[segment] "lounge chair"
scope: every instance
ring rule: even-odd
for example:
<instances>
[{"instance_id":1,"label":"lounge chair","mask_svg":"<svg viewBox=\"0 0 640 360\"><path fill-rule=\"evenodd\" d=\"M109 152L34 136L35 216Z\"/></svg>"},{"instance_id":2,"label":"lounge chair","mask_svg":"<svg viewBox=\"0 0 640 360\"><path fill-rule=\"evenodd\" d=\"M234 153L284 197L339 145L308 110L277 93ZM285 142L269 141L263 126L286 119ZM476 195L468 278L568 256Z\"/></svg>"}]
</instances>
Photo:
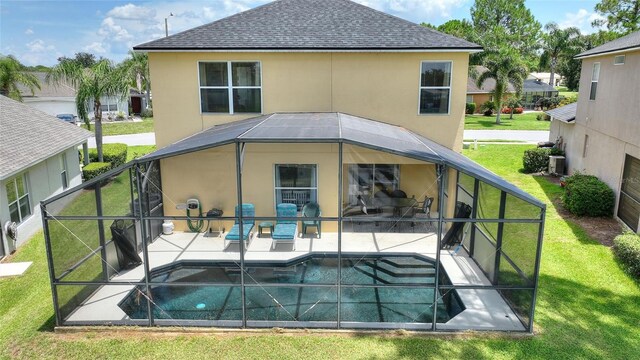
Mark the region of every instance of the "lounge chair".
<instances>
[{"instance_id":1,"label":"lounge chair","mask_svg":"<svg viewBox=\"0 0 640 360\"><path fill-rule=\"evenodd\" d=\"M445 235L442 239L441 244L441 249L447 248L451 248L457 244L461 244L464 240L465 234L464 229L466 222L455 222L449 229ZM471 206L465 203L461 202L457 202L455 214L455 218L460 219L466 219L471 217L472 211Z\"/></svg>"},{"instance_id":2,"label":"lounge chair","mask_svg":"<svg viewBox=\"0 0 640 360\"><path fill-rule=\"evenodd\" d=\"M292 249L295 250L295 239L297 232L297 220L278 220L275 226L272 236L273 241L272 246L274 250L277 243L286 242L292 243ZM281 203L276 206L276 214L278 218L297 218L297 207L295 204L285 203Z\"/></svg>"},{"instance_id":3,"label":"lounge chair","mask_svg":"<svg viewBox=\"0 0 640 360\"><path fill-rule=\"evenodd\" d=\"M302 233L303 235L307 233L307 227L315 227L319 238L321 235L321 221L317 220L304 220L305 217L309 218L319 217L321 216L321 212L319 204L315 202L309 202L304 205L302 212L303 220L301 221L302 225Z\"/></svg>"},{"instance_id":4,"label":"lounge chair","mask_svg":"<svg viewBox=\"0 0 640 360\"><path fill-rule=\"evenodd\" d=\"M252 231L255 225L255 220L247 220L247 218L255 218L255 208L253 204L242 204L243 227L242 232L242 239L245 241L249 240L250 236L252 235ZM236 242L240 240L240 231L239 218L232 227L225 237L225 247L228 245L226 242ZM236 206L235 211L235 216L238 217L239 215L238 206Z\"/></svg>"}]
</instances>

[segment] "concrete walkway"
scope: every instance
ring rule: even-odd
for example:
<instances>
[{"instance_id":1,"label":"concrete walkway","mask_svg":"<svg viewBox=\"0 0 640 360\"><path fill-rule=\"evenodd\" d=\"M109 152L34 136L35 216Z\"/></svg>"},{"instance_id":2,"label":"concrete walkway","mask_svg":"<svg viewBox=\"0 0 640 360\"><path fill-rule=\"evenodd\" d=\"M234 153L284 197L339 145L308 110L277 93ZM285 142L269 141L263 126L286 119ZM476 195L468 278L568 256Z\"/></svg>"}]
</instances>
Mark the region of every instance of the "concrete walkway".
<instances>
[{"instance_id":1,"label":"concrete walkway","mask_svg":"<svg viewBox=\"0 0 640 360\"><path fill-rule=\"evenodd\" d=\"M112 143L123 143L129 146L138 145L155 145L155 133L141 133L137 134L122 135L110 136L103 136L103 144ZM95 138L91 137L88 141L89 148L95 148Z\"/></svg>"},{"instance_id":2,"label":"concrete walkway","mask_svg":"<svg viewBox=\"0 0 640 360\"><path fill-rule=\"evenodd\" d=\"M476 139L480 141L492 140L524 142L531 143L536 143L544 141L549 141L549 131L531 130L465 130L463 137L464 141L472 141Z\"/></svg>"}]
</instances>

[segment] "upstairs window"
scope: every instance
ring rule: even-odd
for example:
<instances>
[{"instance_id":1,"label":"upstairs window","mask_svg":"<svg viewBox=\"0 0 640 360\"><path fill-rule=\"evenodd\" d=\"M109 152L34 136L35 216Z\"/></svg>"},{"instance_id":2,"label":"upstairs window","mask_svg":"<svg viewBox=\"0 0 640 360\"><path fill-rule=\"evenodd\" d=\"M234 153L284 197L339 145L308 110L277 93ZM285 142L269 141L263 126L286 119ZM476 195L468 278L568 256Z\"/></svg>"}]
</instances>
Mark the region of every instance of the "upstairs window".
<instances>
[{"instance_id":1,"label":"upstairs window","mask_svg":"<svg viewBox=\"0 0 640 360\"><path fill-rule=\"evenodd\" d=\"M591 100L595 100L596 99L597 87L599 78L600 64L601 63L595 63L593 64L592 77L590 91L590 95L589 99Z\"/></svg>"},{"instance_id":2,"label":"upstairs window","mask_svg":"<svg viewBox=\"0 0 640 360\"><path fill-rule=\"evenodd\" d=\"M27 180L27 174L23 174L9 180L6 184L6 189L10 218L12 222L20 223L31 214L31 210Z\"/></svg>"},{"instance_id":3,"label":"upstairs window","mask_svg":"<svg viewBox=\"0 0 640 360\"><path fill-rule=\"evenodd\" d=\"M438 62L432 61L423 61L421 65L420 93L419 104L419 114L449 114L451 87L451 75L452 61L446 61Z\"/></svg>"},{"instance_id":4,"label":"upstairs window","mask_svg":"<svg viewBox=\"0 0 640 360\"><path fill-rule=\"evenodd\" d=\"M229 114L240 113L261 113L261 67L259 62L199 62L199 83L202 113L225 113Z\"/></svg>"},{"instance_id":5,"label":"upstairs window","mask_svg":"<svg viewBox=\"0 0 640 360\"><path fill-rule=\"evenodd\" d=\"M624 55L619 55L614 57L614 65L623 65L625 64L626 56Z\"/></svg>"}]
</instances>

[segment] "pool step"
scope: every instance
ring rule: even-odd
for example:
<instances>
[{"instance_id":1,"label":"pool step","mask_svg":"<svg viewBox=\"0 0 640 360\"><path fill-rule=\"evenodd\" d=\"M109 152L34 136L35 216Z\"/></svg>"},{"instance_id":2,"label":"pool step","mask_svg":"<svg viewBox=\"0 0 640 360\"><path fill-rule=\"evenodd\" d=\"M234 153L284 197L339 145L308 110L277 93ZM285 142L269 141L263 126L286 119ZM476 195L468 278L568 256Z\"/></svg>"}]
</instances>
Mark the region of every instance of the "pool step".
<instances>
[{"instance_id":1,"label":"pool step","mask_svg":"<svg viewBox=\"0 0 640 360\"><path fill-rule=\"evenodd\" d=\"M418 282L426 285L433 284L434 282L433 272L425 272L419 273L407 272L399 274L379 266L374 263L368 262L363 262L352 267L353 269L373 279L382 284L392 284L413 283ZM404 269L408 271L413 269ZM419 281L413 281L419 279Z\"/></svg>"},{"instance_id":2,"label":"pool step","mask_svg":"<svg viewBox=\"0 0 640 360\"><path fill-rule=\"evenodd\" d=\"M431 277L435 275L435 269L431 268L417 267L419 268L411 268L407 267L399 268L392 266L385 262L381 262L365 261L364 263L373 269L384 273L390 276L402 278L403 277Z\"/></svg>"}]
</instances>

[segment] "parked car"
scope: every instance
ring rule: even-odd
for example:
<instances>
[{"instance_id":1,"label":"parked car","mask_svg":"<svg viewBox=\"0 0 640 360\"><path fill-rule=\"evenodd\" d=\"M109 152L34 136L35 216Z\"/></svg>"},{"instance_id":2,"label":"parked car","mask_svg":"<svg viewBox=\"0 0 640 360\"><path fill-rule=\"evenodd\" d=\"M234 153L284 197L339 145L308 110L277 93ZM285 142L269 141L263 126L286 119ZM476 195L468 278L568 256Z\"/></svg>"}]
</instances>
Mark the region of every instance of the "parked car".
<instances>
[{"instance_id":1,"label":"parked car","mask_svg":"<svg viewBox=\"0 0 640 360\"><path fill-rule=\"evenodd\" d=\"M57 114L56 117L64 121L74 124L76 124L76 122L77 116L76 116L72 114Z\"/></svg>"}]
</instances>

